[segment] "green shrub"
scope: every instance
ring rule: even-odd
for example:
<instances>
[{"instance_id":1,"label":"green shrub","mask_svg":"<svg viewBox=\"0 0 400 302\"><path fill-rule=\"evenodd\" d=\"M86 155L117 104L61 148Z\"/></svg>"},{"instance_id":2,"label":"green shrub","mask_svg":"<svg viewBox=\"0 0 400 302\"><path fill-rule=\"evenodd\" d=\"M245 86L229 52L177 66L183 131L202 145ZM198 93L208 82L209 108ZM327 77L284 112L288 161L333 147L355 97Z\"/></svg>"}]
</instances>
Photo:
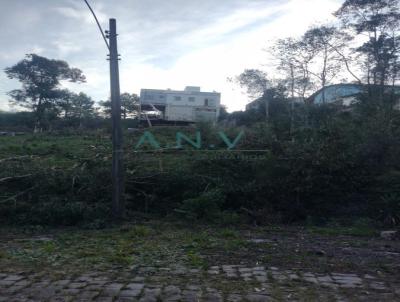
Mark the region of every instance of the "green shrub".
<instances>
[{"instance_id":1,"label":"green shrub","mask_svg":"<svg viewBox=\"0 0 400 302\"><path fill-rule=\"evenodd\" d=\"M182 214L188 219L197 219L201 220L214 221L220 216L221 212L221 207L225 199L225 197L220 190L215 189L203 193L199 196L194 198L187 199L183 201L181 207L176 211Z\"/></svg>"}]
</instances>

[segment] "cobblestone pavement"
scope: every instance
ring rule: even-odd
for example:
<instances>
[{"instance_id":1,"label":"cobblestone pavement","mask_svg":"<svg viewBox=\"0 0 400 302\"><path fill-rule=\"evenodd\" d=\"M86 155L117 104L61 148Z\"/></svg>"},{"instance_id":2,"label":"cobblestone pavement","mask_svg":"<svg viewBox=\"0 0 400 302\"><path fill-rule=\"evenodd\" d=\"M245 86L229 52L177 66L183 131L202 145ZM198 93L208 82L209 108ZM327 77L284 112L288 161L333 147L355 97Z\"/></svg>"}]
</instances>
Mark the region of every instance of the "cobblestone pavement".
<instances>
[{"instance_id":1,"label":"cobblestone pavement","mask_svg":"<svg viewBox=\"0 0 400 302\"><path fill-rule=\"evenodd\" d=\"M160 268L148 267L134 267L128 271L116 270L106 272L81 274L73 276L63 275L52 277L44 273L23 272L5 273L0 273L0 301L155 301L294 301L400 301L400 280L384 281L377 276L339 273L320 274L305 272L282 270L278 268L261 266L251 267L236 265L211 266L208 270L191 269L181 266Z\"/></svg>"}]
</instances>

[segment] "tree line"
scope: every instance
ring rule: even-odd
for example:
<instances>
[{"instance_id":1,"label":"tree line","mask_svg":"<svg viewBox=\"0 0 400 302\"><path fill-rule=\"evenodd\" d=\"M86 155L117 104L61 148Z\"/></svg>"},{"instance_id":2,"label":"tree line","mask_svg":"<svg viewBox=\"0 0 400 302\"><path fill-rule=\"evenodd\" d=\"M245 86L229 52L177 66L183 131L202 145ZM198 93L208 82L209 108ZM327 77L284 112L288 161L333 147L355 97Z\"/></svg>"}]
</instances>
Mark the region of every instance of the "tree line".
<instances>
[{"instance_id":1,"label":"tree line","mask_svg":"<svg viewBox=\"0 0 400 302\"><path fill-rule=\"evenodd\" d=\"M270 78L267 72L257 69L247 69L233 80L245 88L250 95L256 97L267 96L269 89L285 90L285 96L293 100L297 98L304 101L314 91L338 82L348 82L368 85L369 94L374 94L382 100L387 85L395 86L399 82L400 72L400 0L346 0L334 14L336 18L335 23L312 26L301 36L297 38L289 37L278 40L267 49L274 59L275 67L274 74L280 75L275 78Z\"/></svg>"},{"instance_id":2,"label":"tree line","mask_svg":"<svg viewBox=\"0 0 400 302\"><path fill-rule=\"evenodd\" d=\"M295 100L305 101L312 92L338 82L346 82L364 84L368 87L369 94L379 100L383 100L386 86L395 86L400 80L400 0L346 0L334 14L337 19L335 23L313 26L298 38L290 37L277 40L267 49L275 61L275 69L267 72L257 69L248 69L232 80L247 89L248 94L254 97L261 97L264 101L264 115L268 121L270 114L270 101L280 99L291 102L292 127L294 123ZM16 79L22 83L22 88L10 91L11 103L27 109L34 113L34 131L50 129L55 122L61 120L71 127L82 127L85 120L105 118L111 114L111 100L100 101L97 106L92 98L84 93L75 93L62 88L61 82L66 81L78 84L86 82L86 78L80 69L71 67L65 61L53 60L34 54L28 54L25 58L13 66L6 68L5 72L10 79ZM122 93L121 98L123 119L136 116L140 98L136 94ZM227 118L227 112L223 111L223 118ZM270 74L278 75L272 78ZM324 102L325 94L321 96Z\"/></svg>"},{"instance_id":3,"label":"tree line","mask_svg":"<svg viewBox=\"0 0 400 302\"><path fill-rule=\"evenodd\" d=\"M28 54L25 58L14 65L5 69L5 72L8 78L17 80L22 84L22 88L12 90L8 94L11 98L10 103L28 110L34 115L34 131L51 130L53 125L58 121L62 120L66 126L82 128L85 121L96 119L104 119L111 115L111 100L99 101L99 106L95 106L95 101L89 96L82 92L76 93L62 87L62 81L67 81L78 84L86 82L86 77L80 69L71 67L66 61L50 59L34 54ZM135 94L121 93L122 118L126 119L135 115L138 111L139 97Z\"/></svg>"}]
</instances>

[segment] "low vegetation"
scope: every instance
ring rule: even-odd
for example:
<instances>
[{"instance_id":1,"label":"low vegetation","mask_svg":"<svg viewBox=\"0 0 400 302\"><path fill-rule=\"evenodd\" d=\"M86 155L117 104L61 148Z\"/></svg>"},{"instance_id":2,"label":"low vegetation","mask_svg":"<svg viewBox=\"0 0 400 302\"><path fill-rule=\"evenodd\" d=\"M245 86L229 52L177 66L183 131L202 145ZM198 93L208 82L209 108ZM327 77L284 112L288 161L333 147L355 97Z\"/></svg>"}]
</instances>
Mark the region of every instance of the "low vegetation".
<instances>
[{"instance_id":1,"label":"low vegetation","mask_svg":"<svg viewBox=\"0 0 400 302\"><path fill-rule=\"evenodd\" d=\"M272 115L270 121L228 128L201 124L196 128L157 127L149 129L163 148L156 151L147 141L138 149L134 148L145 130L125 133L126 183L128 217L174 217L190 221L196 220L229 225L241 222L254 223L260 225L279 223L301 223L326 224L333 220L347 222L364 217L381 224L398 225L400 216L399 176L400 172L399 151L400 113L389 106L383 106L366 98L350 108L334 105L310 107L306 116L304 105L296 107L294 128L287 110L290 104L282 99L277 107L271 102L271 110L281 114ZM106 130L68 135L61 133L0 137L0 184L1 188L0 215L2 223L38 225L73 225L82 224L89 228L105 227L109 218L110 192L111 140ZM177 130L194 140L196 131L200 132L204 148L213 144L213 150L197 149L187 142L179 149L173 148ZM231 140L244 132L235 149L229 150L216 134L222 129Z\"/></svg>"}]
</instances>

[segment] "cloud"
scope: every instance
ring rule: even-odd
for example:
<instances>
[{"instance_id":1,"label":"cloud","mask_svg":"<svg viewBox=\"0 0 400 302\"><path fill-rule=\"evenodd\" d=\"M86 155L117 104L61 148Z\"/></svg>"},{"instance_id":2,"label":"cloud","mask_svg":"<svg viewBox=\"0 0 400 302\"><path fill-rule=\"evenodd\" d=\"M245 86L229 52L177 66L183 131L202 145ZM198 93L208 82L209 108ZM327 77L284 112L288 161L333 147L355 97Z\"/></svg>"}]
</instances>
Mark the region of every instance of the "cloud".
<instances>
[{"instance_id":1,"label":"cloud","mask_svg":"<svg viewBox=\"0 0 400 302\"><path fill-rule=\"evenodd\" d=\"M91 14L89 14L86 8L86 4L82 1L76 2L78 1L67 1L67 6L62 6L51 8L56 12L66 17L74 19L77 21L83 21L88 24L90 24L93 22L93 18ZM101 3L97 2L90 6L95 10L96 16L100 23L105 23L107 20L107 16L103 11L104 7Z\"/></svg>"},{"instance_id":2,"label":"cloud","mask_svg":"<svg viewBox=\"0 0 400 302\"><path fill-rule=\"evenodd\" d=\"M182 89L187 85L202 86L203 90L214 90L222 92L222 102L228 105L230 110L243 109L248 100L241 89L227 82L225 78L237 75L246 68L263 68L270 71L268 54L263 50L272 44L275 38L289 36L298 36L314 23L333 20L331 13L340 6L342 0L294 0L286 1L274 0L227 0L223 1L207 0L198 1L194 0L119 0L118 5L108 0L92 0L91 3L103 27L107 28L108 16L117 18L119 37L121 91L140 93L140 88L165 88ZM106 57L107 51L92 16L83 1L69 0L41 0L32 5L30 0L16 0L12 1L0 0L5 8L0 13L3 29L0 33L0 39L9 41L0 49L0 69L16 63L27 53L34 52L47 57L65 60L72 66L82 69L87 76L87 83L79 85L68 84L64 86L76 91L84 91L98 101L109 97L109 72ZM0 78L0 108L4 108L8 98L4 93L19 86L17 82L9 80L2 74Z\"/></svg>"}]
</instances>

